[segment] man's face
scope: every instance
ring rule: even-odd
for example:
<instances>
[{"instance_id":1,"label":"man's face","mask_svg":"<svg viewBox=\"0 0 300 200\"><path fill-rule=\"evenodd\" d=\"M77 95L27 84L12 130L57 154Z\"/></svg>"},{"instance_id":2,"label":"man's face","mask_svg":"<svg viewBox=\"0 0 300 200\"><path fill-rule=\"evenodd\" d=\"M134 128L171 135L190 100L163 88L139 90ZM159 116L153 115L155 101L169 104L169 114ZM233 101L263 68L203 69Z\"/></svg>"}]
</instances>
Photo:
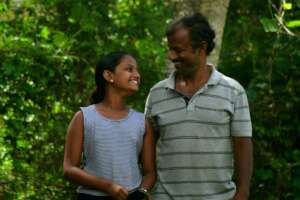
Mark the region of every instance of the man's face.
<instances>
[{"instance_id":1,"label":"man's face","mask_svg":"<svg viewBox=\"0 0 300 200\"><path fill-rule=\"evenodd\" d=\"M168 38L168 45L169 49L168 54L169 59L173 62L177 72L183 75L191 75L196 71L198 67L200 62L199 49L194 49L190 40L189 31L189 30L182 27L178 27L176 31L170 36Z\"/></svg>"}]
</instances>

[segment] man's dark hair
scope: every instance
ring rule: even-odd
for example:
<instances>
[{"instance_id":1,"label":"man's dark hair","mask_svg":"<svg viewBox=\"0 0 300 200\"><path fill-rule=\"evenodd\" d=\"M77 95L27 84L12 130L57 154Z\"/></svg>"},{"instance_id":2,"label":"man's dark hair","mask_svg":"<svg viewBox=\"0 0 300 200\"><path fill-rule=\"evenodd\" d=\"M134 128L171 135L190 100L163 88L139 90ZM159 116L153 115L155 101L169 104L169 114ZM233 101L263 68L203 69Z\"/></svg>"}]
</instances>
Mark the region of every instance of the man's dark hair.
<instances>
[{"instance_id":1,"label":"man's dark hair","mask_svg":"<svg viewBox=\"0 0 300 200\"><path fill-rule=\"evenodd\" d=\"M169 26L166 32L167 37L168 37L174 34L178 29L182 27L188 29L190 34L191 43L193 48L197 48L201 46L201 44L204 40L207 44L206 54L209 55L209 54L213 49L215 45L214 40L215 36L215 32L214 31L211 27L206 17L199 13L195 13L194 15L188 16L183 17L174 23Z\"/></svg>"}]
</instances>

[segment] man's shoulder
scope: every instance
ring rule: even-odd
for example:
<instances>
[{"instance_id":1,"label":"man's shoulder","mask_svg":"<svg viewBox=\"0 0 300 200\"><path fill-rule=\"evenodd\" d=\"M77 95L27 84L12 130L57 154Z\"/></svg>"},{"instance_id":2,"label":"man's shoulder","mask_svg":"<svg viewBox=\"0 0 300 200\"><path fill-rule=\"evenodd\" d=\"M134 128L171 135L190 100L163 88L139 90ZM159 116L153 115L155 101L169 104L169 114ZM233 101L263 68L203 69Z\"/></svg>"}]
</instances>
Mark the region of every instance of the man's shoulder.
<instances>
[{"instance_id":1,"label":"man's shoulder","mask_svg":"<svg viewBox=\"0 0 300 200\"><path fill-rule=\"evenodd\" d=\"M162 80L158 82L155 84L154 85L150 90L150 92L152 92L160 90L163 90L168 87L167 86L168 79L163 79L165 80Z\"/></svg>"},{"instance_id":2,"label":"man's shoulder","mask_svg":"<svg viewBox=\"0 0 300 200\"><path fill-rule=\"evenodd\" d=\"M244 91L244 87L236 80L233 78L228 76L221 73L221 78L219 84L223 86L231 88L238 91Z\"/></svg>"}]
</instances>

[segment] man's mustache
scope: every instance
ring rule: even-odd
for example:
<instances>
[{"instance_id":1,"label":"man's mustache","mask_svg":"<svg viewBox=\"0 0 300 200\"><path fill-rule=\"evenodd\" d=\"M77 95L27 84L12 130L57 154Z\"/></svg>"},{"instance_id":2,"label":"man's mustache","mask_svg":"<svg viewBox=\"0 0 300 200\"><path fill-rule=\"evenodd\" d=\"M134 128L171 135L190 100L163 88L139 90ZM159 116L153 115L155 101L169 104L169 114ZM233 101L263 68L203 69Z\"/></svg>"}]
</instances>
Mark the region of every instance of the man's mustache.
<instances>
[{"instance_id":1,"label":"man's mustache","mask_svg":"<svg viewBox=\"0 0 300 200\"><path fill-rule=\"evenodd\" d=\"M180 63L181 61L179 59L170 60L173 61L171 62L175 64L176 63Z\"/></svg>"}]
</instances>

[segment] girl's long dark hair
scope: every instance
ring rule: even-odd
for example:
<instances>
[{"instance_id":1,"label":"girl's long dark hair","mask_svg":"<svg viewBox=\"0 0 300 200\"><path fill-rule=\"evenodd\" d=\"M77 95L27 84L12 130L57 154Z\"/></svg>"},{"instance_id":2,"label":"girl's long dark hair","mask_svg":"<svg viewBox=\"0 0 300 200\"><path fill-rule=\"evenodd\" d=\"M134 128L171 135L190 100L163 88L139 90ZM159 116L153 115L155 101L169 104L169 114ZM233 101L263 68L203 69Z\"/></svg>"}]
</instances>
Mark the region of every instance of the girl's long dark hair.
<instances>
[{"instance_id":1,"label":"girl's long dark hair","mask_svg":"<svg viewBox=\"0 0 300 200\"><path fill-rule=\"evenodd\" d=\"M95 79L96 87L95 91L91 94L90 100L91 104L95 104L100 102L104 99L106 86L107 83L103 76L103 74L104 70L108 70L112 72L114 72L115 69L117 65L119 65L122 60L124 56L129 55L127 52L121 51L117 51L119 52L113 52L103 56L98 62L95 69Z\"/></svg>"}]
</instances>

